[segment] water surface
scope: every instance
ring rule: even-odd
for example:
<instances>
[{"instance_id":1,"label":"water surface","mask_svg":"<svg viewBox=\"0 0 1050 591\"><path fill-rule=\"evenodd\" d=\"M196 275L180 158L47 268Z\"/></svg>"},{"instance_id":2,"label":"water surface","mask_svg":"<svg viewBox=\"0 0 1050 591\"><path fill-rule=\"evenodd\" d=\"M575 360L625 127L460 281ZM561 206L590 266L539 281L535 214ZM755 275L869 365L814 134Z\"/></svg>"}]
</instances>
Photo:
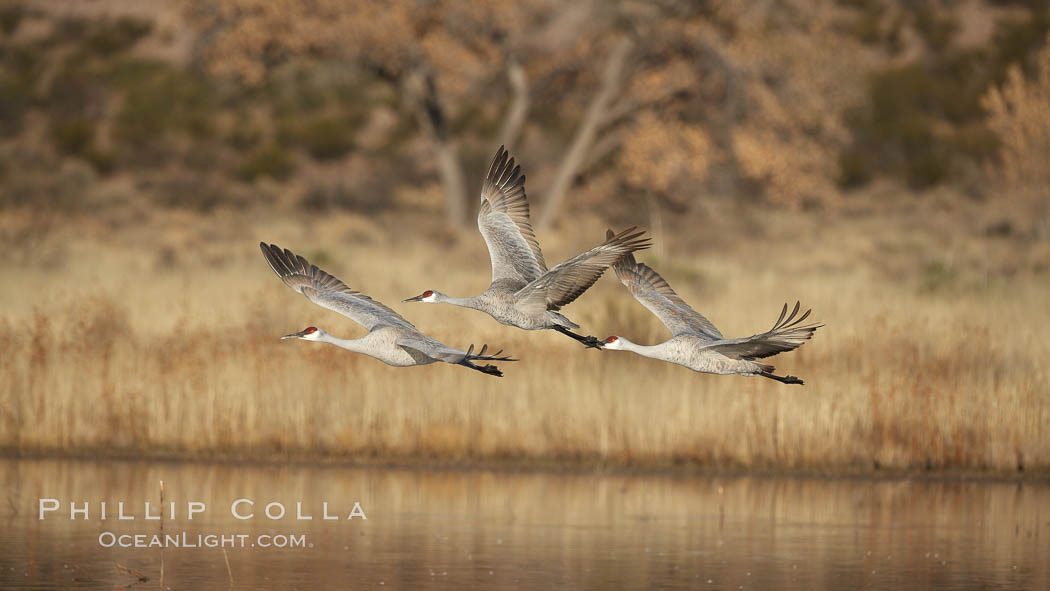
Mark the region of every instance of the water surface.
<instances>
[{"instance_id":1,"label":"water surface","mask_svg":"<svg viewBox=\"0 0 1050 591\"><path fill-rule=\"evenodd\" d=\"M0 484L7 498L0 502L0 589L130 588L135 589L268 588L485 589L1050 589L1050 486L1038 483L740 477L700 477L541 473L110 461L0 460ZM120 547L116 540L152 542L155 534L199 544L209 535L242 536L225 547ZM145 501L156 515L161 479L165 488L164 520L145 520ZM267 519L264 507L274 501L286 509L283 519ZM41 498L58 500L60 508L38 519ZM70 502L79 510L88 502L88 518L70 519ZM131 520L116 520L116 504L122 501ZM203 503L206 509L188 518L189 502ZM367 518L346 519L357 503ZM282 541L303 547L261 548ZM243 521L231 513L232 502L248 498L236 508ZM324 502L336 520L323 520ZM121 566L149 578L142 583ZM107 520L101 520L101 501L107 502ZM297 502L305 518L296 520Z\"/></svg>"}]
</instances>

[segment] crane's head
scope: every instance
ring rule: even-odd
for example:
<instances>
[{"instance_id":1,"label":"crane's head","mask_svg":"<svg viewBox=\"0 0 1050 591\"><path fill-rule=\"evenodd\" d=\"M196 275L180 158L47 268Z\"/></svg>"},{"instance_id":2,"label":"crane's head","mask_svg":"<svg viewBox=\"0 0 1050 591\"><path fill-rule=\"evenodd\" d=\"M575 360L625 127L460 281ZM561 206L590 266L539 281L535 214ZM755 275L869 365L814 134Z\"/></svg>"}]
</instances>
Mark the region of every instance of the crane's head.
<instances>
[{"instance_id":1,"label":"crane's head","mask_svg":"<svg viewBox=\"0 0 1050 591\"><path fill-rule=\"evenodd\" d=\"M311 326L299 332L286 335L281 337L282 340L286 339L295 338L311 341L316 341L321 340L321 337L326 333L322 330L313 326Z\"/></svg>"},{"instance_id":2,"label":"crane's head","mask_svg":"<svg viewBox=\"0 0 1050 591\"><path fill-rule=\"evenodd\" d=\"M623 344L623 338L616 336L608 336L602 343L602 348L605 349L620 350L624 349Z\"/></svg>"},{"instance_id":3,"label":"crane's head","mask_svg":"<svg viewBox=\"0 0 1050 591\"><path fill-rule=\"evenodd\" d=\"M444 295L434 290L427 290L417 296L403 300L403 302L416 302L433 303L437 302L439 296Z\"/></svg>"}]
</instances>

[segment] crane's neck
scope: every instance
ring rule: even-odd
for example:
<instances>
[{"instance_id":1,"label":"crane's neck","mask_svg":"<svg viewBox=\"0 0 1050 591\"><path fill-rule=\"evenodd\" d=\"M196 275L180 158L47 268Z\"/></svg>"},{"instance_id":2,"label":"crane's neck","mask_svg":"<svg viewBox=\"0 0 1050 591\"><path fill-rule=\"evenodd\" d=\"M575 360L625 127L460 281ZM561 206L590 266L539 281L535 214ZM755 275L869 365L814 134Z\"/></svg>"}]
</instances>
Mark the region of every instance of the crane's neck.
<instances>
[{"instance_id":1,"label":"crane's neck","mask_svg":"<svg viewBox=\"0 0 1050 591\"><path fill-rule=\"evenodd\" d=\"M634 343L619 336L620 346L621 350L627 350L643 356L659 359L666 359L666 349L663 344L653 345L642 345Z\"/></svg>"},{"instance_id":2,"label":"crane's neck","mask_svg":"<svg viewBox=\"0 0 1050 591\"><path fill-rule=\"evenodd\" d=\"M435 296L435 301L441 303L446 303L457 306L474 309L479 309L480 302L477 296L464 298L451 297L444 294L436 293Z\"/></svg>"},{"instance_id":3,"label":"crane's neck","mask_svg":"<svg viewBox=\"0 0 1050 591\"><path fill-rule=\"evenodd\" d=\"M360 339L344 339L333 336L331 334L325 333L319 338L317 340L331 344L352 352L363 353L368 353L364 346L364 338Z\"/></svg>"}]
</instances>

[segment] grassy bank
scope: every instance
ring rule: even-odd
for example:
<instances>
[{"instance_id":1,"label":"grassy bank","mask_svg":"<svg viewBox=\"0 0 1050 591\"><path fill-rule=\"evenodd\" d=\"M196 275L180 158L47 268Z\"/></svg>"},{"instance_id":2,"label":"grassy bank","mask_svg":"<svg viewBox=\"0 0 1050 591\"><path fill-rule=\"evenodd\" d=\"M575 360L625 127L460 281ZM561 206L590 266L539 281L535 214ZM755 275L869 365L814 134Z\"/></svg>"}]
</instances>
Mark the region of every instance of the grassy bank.
<instances>
[{"instance_id":1,"label":"grassy bank","mask_svg":"<svg viewBox=\"0 0 1050 591\"><path fill-rule=\"evenodd\" d=\"M801 350L773 358L779 369L807 380L802 388L751 378L706 375L621 352L586 350L558 335L505 328L477 312L398 302L429 287L454 295L474 294L488 285L487 256L477 232L456 232L424 219L278 216L265 212L147 215L128 225L117 212L41 225L34 217L8 210L0 221L10 255L0 265L0 409L0 448L10 453L203 457L323 457L364 461L546 464L868 472L875 470L958 470L993 473L1050 472L1050 375L1045 366L1050 310L1044 305L1049 281L1037 263L1045 254L1045 244L937 232L937 218L903 215L893 219L853 218L846 214L817 219L798 214L759 215L746 222L757 228L749 239L723 240L736 231L729 223L705 236L683 232L642 257L661 271L686 299L729 335L750 335L770 327L784 301L801 299L826 326ZM322 344L279 341L276 337L314 324L344 338L363 335L361 327L313 305L279 283L257 253L259 239L295 249L355 287L393 306L422 329L453 346L488 343L519 357L500 380L448 365L399 369ZM593 335L621 334L644 344L666 339L665 329L609 276L565 312ZM576 230L550 229L540 234L547 260L557 262L601 239L603 225Z\"/></svg>"}]
</instances>

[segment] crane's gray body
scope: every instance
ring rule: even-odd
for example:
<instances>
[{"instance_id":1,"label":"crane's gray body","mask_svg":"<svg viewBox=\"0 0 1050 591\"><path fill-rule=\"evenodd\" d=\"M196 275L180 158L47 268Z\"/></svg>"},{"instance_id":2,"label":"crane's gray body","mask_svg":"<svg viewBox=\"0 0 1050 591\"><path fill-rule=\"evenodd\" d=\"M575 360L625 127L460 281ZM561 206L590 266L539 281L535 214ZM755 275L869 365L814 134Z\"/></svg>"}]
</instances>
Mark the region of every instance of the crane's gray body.
<instances>
[{"instance_id":1,"label":"crane's gray body","mask_svg":"<svg viewBox=\"0 0 1050 591\"><path fill-rule=\"evenodd\" d=\"M789 383L803 383L793 376L773 376L774 367L756 360L799 348L821 324L800 325L810 315L809 311L798 317L799 303L788 316L786 304L780 317L770 331L748 337L728 339L706 318L691 308L656 271L644 264L637 263L632 254L627 254L614 265L614 270L623 284L639 302L657 316L672 333L672 338L656 345L638 345L622 337L611 337L604 348L628 350L641 355L681 365L698 372L716 374L761 375Z\"/></svg>"},{"instance_id":2,"label":"crane's gray body","mask_svg":"<svg viewBox=\"0 0 1050 591\"><path fill-rule=\"evenodd\" d=\"M576 299L598 279L606 269L622 256L649 247L648 241L632 228L610 237L603 243L548 270L529 218L529 207L524 187L525 177L502 146L493 160L482 187L478 226L490 253L492 278L489 288L479 295L466 298L450 297L434 290L432 296L423 295L405 300L446 303L485 312L502 324L527 330L580 328L576 324L557 311Z\"/></svg>"},{"instance_id":3,"label":"crane's gray body","mask_svg":"<svg viewBox=\"0 0 1050 591\"><path fill-rule=\"evenodd\" d=\"M451 298L438 293L434 301L448 303L485 312L502 324L528 330L550 329L558 326L571 329L580 327L560 313L548 309L534 301L519 297L520 289L515 289L510 280L501 280L479 295L468 298Z\"/></svg>"},{"instance_id":4,"label":"crane's gray body","mask_svg":"<svg viewBox=\"0 0 1050 591\"><path fill-rule=\"evenodd\" d=\"M448 356L450 361L457 356L461 359L465 357L466 353L447 346L417 331L413 331L403 328L390 326L377 328L359 339L338 339L334 337L324 340L348 350L363 353L392 366L402 367L426 365L440 361L438 355Z\"/></svg>"},{"instance_id":5,"label":"crane's gray body","mask_svg":"<svg viewBox=\"0 0 1050 591\"><path fill-rule=\"evenodd\" d=\"M718 351L718 345L725 341L711 341L704 337L688 335L674 337L657 345L649 346L639 345L632 343L623 349L633 351L642 355L680 365L700 373L721 374L757 375L763 371L771 371L773 367L752 360L731 358Z\"/></svg>"},{"instance_id":6,"label":"crane's gray body","mask_svg":"<svg viewBox=\"0 0 1050 591\"><path fill-rule=\"evenodd\" d=\"M260 244L262 252L273 270L288 286L318 305L344 315L365 327L370 333L358 339L342 339L331 335L319 328L311 327L301 332L287 336L333 344L350 351L365 354L392 366L402 367L424 365L439 362L463 365L494 375L501 375L495 366L478 367L472 364L474 360L513 361L506 357L499 357L500 352L485 356L486 346L476 355L472 345L467 352L452 348L422 332L389 307L347 286L340 280L311 264L304 258L274 245Z\"/></svg>"}]
</instances>

